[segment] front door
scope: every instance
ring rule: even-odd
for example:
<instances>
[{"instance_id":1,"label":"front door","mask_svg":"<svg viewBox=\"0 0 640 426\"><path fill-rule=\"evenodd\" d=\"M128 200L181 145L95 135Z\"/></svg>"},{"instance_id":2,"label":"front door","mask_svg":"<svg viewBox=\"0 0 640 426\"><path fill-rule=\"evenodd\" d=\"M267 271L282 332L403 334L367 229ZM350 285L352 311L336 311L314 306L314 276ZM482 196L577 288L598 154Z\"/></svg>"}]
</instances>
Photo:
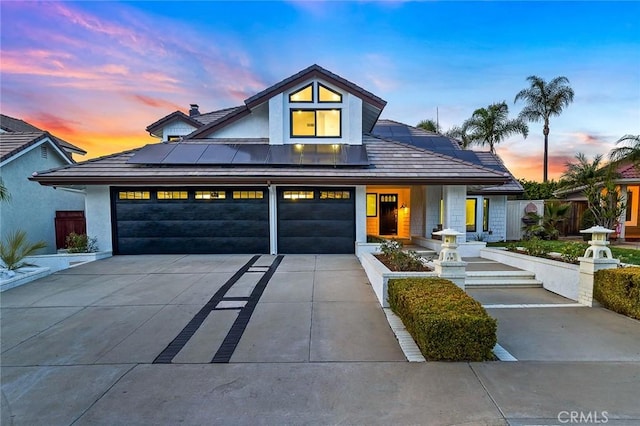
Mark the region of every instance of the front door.
<instances>
[{"instance_id":1,"label":"front door","mask_svg":"<svg viewBox=\"0 0 640 426\"><path fill-rule=\"evenodd\" d=\"M379 234L382 235L397 235L398 204L397 201L398 197L397 194L380 194L380 211Z\"/></svg>"}]
</instances>

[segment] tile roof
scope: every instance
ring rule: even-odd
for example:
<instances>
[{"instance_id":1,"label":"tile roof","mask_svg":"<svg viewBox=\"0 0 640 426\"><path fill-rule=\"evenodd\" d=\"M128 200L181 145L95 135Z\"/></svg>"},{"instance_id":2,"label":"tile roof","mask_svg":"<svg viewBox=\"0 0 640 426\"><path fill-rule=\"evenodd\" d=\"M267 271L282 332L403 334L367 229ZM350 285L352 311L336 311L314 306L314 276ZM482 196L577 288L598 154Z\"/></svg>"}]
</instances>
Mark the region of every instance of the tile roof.
<instances>
[{"instance_id":1,"label":"tile roof","mask_svg":"<svg viewBox=\"0 0 640 426\"><path fill-rule=\"evenodd\" d=\"M72 166L55 169L38 173L33 179L44 184L54 185L75 184L181 184L185 185L204 184L229 184L304 183L379 184L479 184L499 185L509 179L504 173L398 142L388 141L367 134L362 139L366 145L370 163L369 167L349 168L340 168L316 166L288 166L284 167L254 166L201 166L197 165L151 166L127 163L140 148L122 153L86 161Z\"/></svg>"},{"instance_id":2,"label":"tile roof","mask_svg":"<svg viewBox=\"0 0 640 426\"><path fill-rule=\"evenodd\" d=\"M18 119L2 114L0 114L0 127L7 132L44 132L44 131L22 120ZM52 135L60 146L66 150L83 155L87 153L86 151L74 145Z\"/></svg>"},{"instance_id":3,"label":"tile roof","mask_svg":"<svg viewBox=\"0 0 640 426\"><path fill-rule=\"evenodd\" d=\"M0 133L0 161L4 161L23 151L31 146L40 142L44 139L49 139L71 163L73 160L70 154L58 145L58 140L46 132L38 131L40 132L14 132Z\"/></svg>"},{"instance_id":4,"label":"tile roof","mask_svg":"<svg viewBox=\"0 0 640 426\"><path fill-rule=\"evenodd\" d=\"M631 163L626 163L628 164L623 164L618 166L617 171L620 175L621 179L633 179L640 180L640 166L637 166Z\"/></svg>"}]
</instances>

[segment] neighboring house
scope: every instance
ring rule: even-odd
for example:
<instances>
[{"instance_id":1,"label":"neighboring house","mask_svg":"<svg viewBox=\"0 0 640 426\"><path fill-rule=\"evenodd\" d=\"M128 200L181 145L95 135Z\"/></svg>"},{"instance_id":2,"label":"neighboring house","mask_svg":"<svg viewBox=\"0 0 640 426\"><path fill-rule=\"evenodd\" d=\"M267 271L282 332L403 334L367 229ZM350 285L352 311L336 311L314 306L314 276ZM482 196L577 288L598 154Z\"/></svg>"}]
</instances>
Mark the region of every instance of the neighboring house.
<instances>
[{"instance_id":1,"label":"neighboring house","mask_svg":"<svg viewBox=\"0 0 640 426\"><path fill-rule=\"evenodd\" d=\"M626 210L620 218L618 226L616 228L616 232L612 237L622 241L627 240L640 240L640 167L624 160L617 163L615 173L619 176L615 181L619 188L621 196L621 200L626 204ZM578 212L575 219L576 224L581 224L583 216L587 210L587 203L581 188L572 188L556 191L556 195L574 203L574 210Z\"/></svg>"},{"instance_id":2,"label":"neighboring house","mask_svg":"<svg viewBox=\"0 0 640 426\"><path fill-rule=\"evenodd\" d=\"M378 119L387 102L377 96L315 64L245 100L244 105L203 114L194 103L188 115L177 111L148 126L147 130L163 142L41 173L31 179L49 186L84 186L86 193L87 234L98 237L102 249L121 254L156 253L354 253L357 243L366 243L368 234L408 238L415 236L429 239L434 229L449 227L464 233L458 240L475 239L478 233L494 240L505 238L506 196L523 190L499 159L490 153L462 150L455 140L393 121Z\"/></svg>"},{"instance_id":3,"label":"neighboring house","mask_svg":"<svg viewBox=\"0 0 640 426\"><path fill-rule=\"evenodd\" d=\"M21 120L0 114L0 176L10 195L10 200L0 202L0 222L1 238L16 230L24 230L31 242L42 240L47 243L46 253L54 253L60 245L60 237L56 238L56 216L58 216L58 233L64 233L64 229L75 229L81 221L84 226L84 195L82 191L69 189L46 187L28 179L37 171L75 164L71 153L86 154L85 151Z\"/></svg>"}]
</instances>

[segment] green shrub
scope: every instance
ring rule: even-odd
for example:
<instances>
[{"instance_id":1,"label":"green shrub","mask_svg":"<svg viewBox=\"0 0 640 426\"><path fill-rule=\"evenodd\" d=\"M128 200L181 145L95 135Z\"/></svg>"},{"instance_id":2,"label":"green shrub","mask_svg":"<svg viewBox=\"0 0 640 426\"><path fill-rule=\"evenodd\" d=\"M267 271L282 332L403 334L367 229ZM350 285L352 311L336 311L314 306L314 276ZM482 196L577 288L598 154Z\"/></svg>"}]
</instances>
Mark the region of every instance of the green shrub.
<instances>
[{"instance_id":1,"label":"green shrub","mask_svg":"<svg viewBox=\"0 0 640 426\"><path fill-rule=\"evenodd\" d=\"M423 264L419 255L414 251L410 250L406 252L402 251L403 245L401 241L393 240L385 240L381 243L380 248L384 263L393 271L422 271L427 269Z\"/></svg>"},{"instance_id":2,"label":"green shrub","mask_svg":"<svg viewBox=\"0 0 640 426\"><path fill-rule=\"evenodd\" d=\"M578 258L584 255L586 248L587 250L588 245L583 243L575 242L568 242L560 247L560 254L562 258L565 262L572 263L578 263Z\"/></svg>"},{"instance_id":3,"label":"green shrub","mask_svg":"<svg viewBox=\"0 0 640 426\"><path fill-rule=\"evenodd\" d=\"M523 245L526 249L529 255L539 257L546 257L551 250L549 245L542 240L536 237L534 237L529 240L523 242Z\"/></svg>"},{"instance_id":4,"label":"green shrub","mask_svg":"<svg viewBox=\"0 0 640 426\"><path fill-rule=\"evenodd\" d=\"M402 320L405 326L416 342L427 360L465 361L481 361L494 359L492 350L496 343L497 321L488 315L483 306L449 280L438 278L389 279L388 297L391 308Z\"/></svg>"},{"instance_id":5,"label":"green shrub","mask_svg":"<svg viewBox=\"0 0 640 426\"><path fill-rule=\"evenodd\" d=\"M594 298L606 308L627 316L640 320L640 268L636 267L628 267L598 271L595 275L594 284Z\"/></svg>"},{"instance_id":6,"label":"green shrub","mask_svg":"<svg viewBox=\"0 0 640 426\"><path fill-rule=\"evenodd\" d=\"M89 238L86 234L82 234L70 233L66 238L66 247L70 253L92 253L98 251L97 238Z\"/></svg>"},{"instance_id":7,"label":"green shrub","mask_svg":"<svg viewBox=\"0 0 640 426\"><path fill-rule=\"evenodd\" d=\"M43 241L39 241L35 243L30 243L27 239L27 235L25 231L21 230L17 230L6 235L5 241L0 242L0 258L3 267L11 271L27 266L35 266L23 261L24 258L34 254L41 249L46 248L47 244Z\"/></svg>"}]
</instances>

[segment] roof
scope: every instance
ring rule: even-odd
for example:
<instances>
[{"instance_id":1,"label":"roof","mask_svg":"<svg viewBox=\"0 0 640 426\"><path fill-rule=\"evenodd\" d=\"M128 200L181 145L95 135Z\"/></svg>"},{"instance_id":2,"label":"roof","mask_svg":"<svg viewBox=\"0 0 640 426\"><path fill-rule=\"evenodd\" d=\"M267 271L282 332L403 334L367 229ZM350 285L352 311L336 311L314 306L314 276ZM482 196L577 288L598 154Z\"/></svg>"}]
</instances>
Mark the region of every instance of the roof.
<instances>
[{"instance_id":1,"label":"roof","mask_svg":"<svg viewBox=\"0 0 640 426\"><path fill-rule=\"evenodd\" d=\"M176 111L160 119L146 127L146 131L154 135L159 130L161 130L164 125L174 120L180 120L192 126L196 129L203 127L203 126L218 122L225 117L241 109L246 110L246 105L241 105L243 106L232 107L193 116L189 116L181 111Z\"/></svg>"},{"instance_id":2,"label":"roof","mask_svg":"<svg viewBox=\"0 0 640 426\"><path fill-rule=\"evenodd\" d=\"M628 164L623 164L618 167L617 172L620 176L621 179L637 180L640 181L640 166L636 165L632 163L626 163Z\"/></svg>"},{"instance_id":3,"label":"roof","mask_svg":"<svg viewBox=\"0 0 640 426\"><path fill-rule=\"evenodd\" d=\"M376 135L383 138L402 142L444 155L468 162L472 164L497 171L509 175L510 179L506 184L498 186L469 188L470 193L490 195L521 194L524 189L506 167L499 157L491 152L461 149L459 142L453 138L388 119L380 119L371 132Z\"/></svg>"},{"instance_id":4,"label":"roof","mask_svg":"<svg viewBox=\"0 0 640 426\"><path fill-rule=\"evenodd\" d=\"M506 182L510 178L503 173L462 160L435 153L407 144L386 140L365 134L362 141L366 146L369 162L369 167L343 167L339 168L312 165L304 166L286 166L240 165L232 167L225 165L149 165L133 164L128 162L141 148L39 173L31 179L47 185L92 184L173 184L190 185L213 184L275 184L298 183L311 184L315 183L364 184L472 184L498 185ZM195 143L187 141L182 144Z\"/></svg>"},{"instance_id":5,"label":"roof","mask_svg":"<svg viewBox=\"0 0 640 426\"><path fill-rule=\"evenodd\" d=\"M33 133L34 132L44 132L44 130L40 129L33 125L22 120L2 114L0 114L0 128L5 131L10 133L21 132ZM85 150L52 135L49 135L64 149L84 156L87 152Z\"/></svg>"},{"instance_id":6,"label":"roof","mask_svg":"<svg viewBox=\"0 0 640 426\"><path fill-rule=\"evenodd\" d=\"M14 132L0 133L0 162L7 160L34 145L46 140L50 141L70 163L74 163L74 161L71 157L71 155L58 144L57 139L53 137L47 132L38 131L40 132Z\"/></svg>"}]
</instances>

